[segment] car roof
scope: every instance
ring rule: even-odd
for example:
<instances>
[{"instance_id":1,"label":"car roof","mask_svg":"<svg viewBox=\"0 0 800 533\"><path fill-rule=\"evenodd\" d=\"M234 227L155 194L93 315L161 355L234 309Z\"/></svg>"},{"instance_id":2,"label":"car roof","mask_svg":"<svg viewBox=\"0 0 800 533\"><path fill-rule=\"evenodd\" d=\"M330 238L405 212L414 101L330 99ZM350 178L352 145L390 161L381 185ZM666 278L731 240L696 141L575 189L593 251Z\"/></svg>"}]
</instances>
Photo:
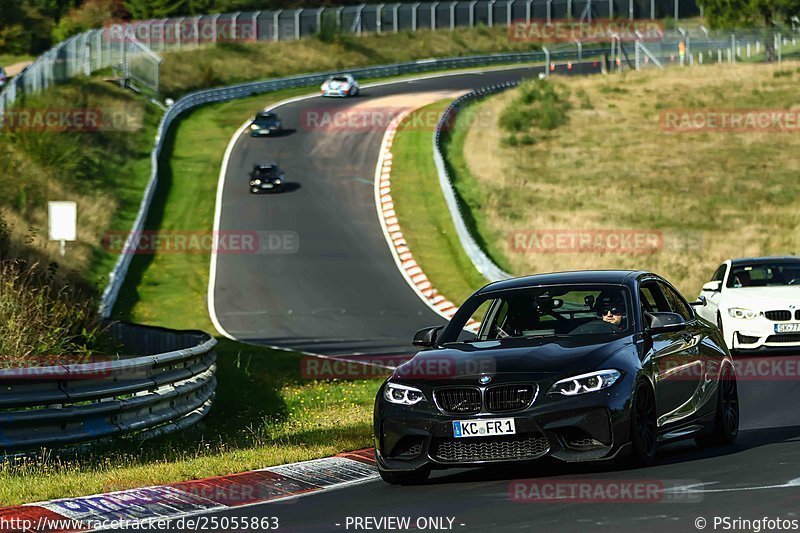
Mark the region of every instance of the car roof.
<instances>
[{"instance_id":1,"label":"car roof","mask_svg":"<svg viewBox=\"0 0 800 533\"><path fill-rule=\"evenodd\" d=\"M800 257L796 256L776 256L772 257L761 257L739 258L733 259L730 261L732 266L747 265L772 264L777 263L800 263Z\"/></svg>"},{"instance_id":2,"label":"car roof","mask_svg":"<svg viewBox=\"0 0 800 533\"><path fill-rule=\"evenodd\" d=\"M268 117L277 116L277 113L272 111L259 111L257 114L257 116L264 117Z\"/></svg>"},{"instance_id":3,"label":"car roof","mask_svg":"<svg viewBox=\"0 0 800 533\"><path fill-rule=\"evenodd\" d=\"M582 283L603 284L621 284L625 285L642 275L651 274L645 271L619 270L585 270L581 271L575 271L548 273L539 274L515 278L493 282L481 289L479 293L491 292L501 290L522 288L540 285Z\"/></svg>"},{"instance_id":4,"label":"car roof","mask_svg":"<svg viewBox=\"0 0 800 533\"><path fill-rule=\"evenodd\" d=\"M256 164L255 167L257 169L267 169L274 168L278 167L277 163L259 163L261 164Z\"/></svg>"}]
</instances>

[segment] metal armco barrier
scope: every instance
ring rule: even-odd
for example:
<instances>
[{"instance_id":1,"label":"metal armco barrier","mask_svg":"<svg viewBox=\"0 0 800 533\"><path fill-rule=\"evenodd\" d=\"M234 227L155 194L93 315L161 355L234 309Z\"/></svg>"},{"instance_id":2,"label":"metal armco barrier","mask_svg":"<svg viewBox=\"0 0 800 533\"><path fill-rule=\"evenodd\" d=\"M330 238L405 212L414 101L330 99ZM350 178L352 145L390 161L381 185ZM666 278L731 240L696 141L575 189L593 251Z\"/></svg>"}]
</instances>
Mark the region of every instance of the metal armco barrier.
<instances>
[{"instance_id":1,"label":"metal armco barrier","mask_svg":"<svg viewBox=\"0 0 800 533\"><path fill-rule=\"evenodd\" d=\"M126 349L151 354L90 363L7 369L0 369L0 452L8 453L45 447L49 448L127 434L150 436L188 427L203 418L211 408L216 386L216 355L213 350L216 340L201 331L174 331L153 327L118 323L110 325L110 333L126 345Z\"/></svg>"},{"instance_id":2,"label":"metal armco barrier","mask_svg":"<svg viewBox=\"0 0 800 533\"><path fill-rule=\"evenodd\" d=\"M101 299L100 312L103 317L109 317L133 257L133 237L143 231L149 207L156 189L158 178L158 162L166 133L174 120L182 113L208 103L221 102L291 88L319 85L334 71L234 85L222 88L196 91L179 99L166 111L158 127L154 148L151 154L151 175L143 196L139 211L118 260L109 276L109 280ZM421 61L346 70L358 78L378 78L442 70L517 63L544 62L546 57L545 52L534 52L482 55ZM550 60L574 58L578 55L574 50L550 52ZM608 47L583 50L584 56L608 53Z\"/></svg>"}]
</instances>

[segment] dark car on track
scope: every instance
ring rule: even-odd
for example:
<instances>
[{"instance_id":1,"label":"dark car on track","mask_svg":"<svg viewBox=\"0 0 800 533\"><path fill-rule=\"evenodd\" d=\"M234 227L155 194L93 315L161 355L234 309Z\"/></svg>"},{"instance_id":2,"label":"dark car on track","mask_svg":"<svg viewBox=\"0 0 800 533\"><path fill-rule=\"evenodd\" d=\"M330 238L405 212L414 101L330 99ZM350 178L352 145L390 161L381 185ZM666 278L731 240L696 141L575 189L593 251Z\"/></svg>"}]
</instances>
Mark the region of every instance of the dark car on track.
<instances>
[{"instance_id":1,"label":"dark car on track","mask_svg":"<svg viewBox=\"0 0 800 533\"><path fill-rule=\"evenodd\" d=\"M470 296L446 326L427 327L416 334L413 344L425 348L412 359L398 367L378 391L374 413L375 454L382 478L389 483L417 483L426 479L432 468L464 467L535 460L546 456L569 462L619 459L641 465L654 462L658 444L690 437L702 446L731 444L738 434L739 407L735 370L731 356L716 326L698 316L691 305L703 305L703 300L689 304L672 285L658 275L642 271L584 271L536 275L491 283ZM469 326L480 320L478 329Z\"/></svg>"},{"instance_id":2,"label":"dark car on track","mask_svg":"<svg viewBox=\"0 0 800 533\"><path fill-rule=\"evenodd\" d=\"M282 131L282 121L275 112L265 111L261 111L256 114L250 126L250 135L254 137L259 136L280 134Z\"/></svg>"},{"instance_id":3,"label":"dark car on track","mask_svg":"<svg viewBox=\"0 0 800 533\"><path fill-rule=\"evenodd\" d=\"M258 194L264 192L278 192L283 190L285 185L283 170L275 163L269 163L265 164L256 164L250 175L249 184L251 193Z\"/></svg>"}]
</instances>

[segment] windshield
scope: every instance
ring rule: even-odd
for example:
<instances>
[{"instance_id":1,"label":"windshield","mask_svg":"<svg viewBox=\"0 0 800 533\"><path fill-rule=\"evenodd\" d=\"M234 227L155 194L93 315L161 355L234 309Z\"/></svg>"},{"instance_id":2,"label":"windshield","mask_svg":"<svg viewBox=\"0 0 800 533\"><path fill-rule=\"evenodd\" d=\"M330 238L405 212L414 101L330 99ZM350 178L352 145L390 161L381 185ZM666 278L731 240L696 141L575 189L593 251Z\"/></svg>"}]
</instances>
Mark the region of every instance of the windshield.
<instances>
[{"instance_id":1,"label":"windshield","mask_svg":"<svg viewBox=\"0 0 800 533\"><path fill-rule=\"evenodd\" d=\"M348 82L348 78L344 77L333 77L332 76L331 81L342 82Z\"/></svg>"},{"instance_id":2,"label":"windshield","mask_svg":"<svg viewBox=\"0 0 800 533\"><path fill-rule=\"evenodd\" d=\"M772 263L762 264L740 265L733 266L726 285L729 288L741 288L756 287L777 286L800 285L800 261L788 263Z\"/></svg>"},{"instance_id":3,"label":"windshield","mask_svg":"<svg viewBox=\"0 0 800 533\"><path fill-rule=\"evenodd\" d=\"M575 336L599 334L630 334L632 327L628 290L622 285L594 285L577 284L573 285L556 285L503 291L480 296L465 303L473 311L470 319L459 325L459 329L468 328L456 338L443 339L443 342L464 342L557 336ZM480 326L474 325L482 314ZM459 330L448 328L448 334Z\"/></svg>"},{"instance_id":4,"label":"windshield","mask_svg":"<svg viewBox=\"0 0 800 533\"><path fill-rule=\"evenodd\" d=\"M257 115L255 119L255 122L261 124L266 124L271 123L276 121L277 117L273 114L268 114L264 115Z\"/></svg>"}]
</instances>

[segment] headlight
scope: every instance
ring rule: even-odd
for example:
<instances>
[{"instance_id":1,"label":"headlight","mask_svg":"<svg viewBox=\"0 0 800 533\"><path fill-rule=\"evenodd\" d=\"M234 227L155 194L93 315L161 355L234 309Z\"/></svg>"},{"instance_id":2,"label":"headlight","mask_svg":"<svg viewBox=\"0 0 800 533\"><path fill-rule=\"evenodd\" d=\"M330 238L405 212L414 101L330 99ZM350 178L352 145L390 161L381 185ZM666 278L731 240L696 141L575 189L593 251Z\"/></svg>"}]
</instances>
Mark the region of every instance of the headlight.
<instances>
[{"instance_id":1,"label":"headlight","mask_svg":"<svg viewBox=\"0 0 800 533\"><path fill-rule=\"evenodd\" d=\"M281 183L281 179L277 178L274 180L275 184L279 184Z\"/></svg>"},{"instance_id":2,"label":"headlight","mask_svg":"<svg viewBox=\"0 0 800 533\"><path fill-rule=\"evenodd\" d=\"M732 318L741 319L748 319L746 320L755 319L758 315L758 313L744 308L729 308L728 313Z\"/></svg>"},{"instance_id":3,"label":"headlight","mask_svg":"<svg viewBox=\"0 0 800 533\"><path fill-rule=\"evenodd\" d=\"M561 380L553 384L549 392L553 394L561 394L567 396L572 396L585 393L597 391L611 386L622 376L618 370L608 369L580 375Z\"/></svg>"},{"instance_id":4,"label":"headlight","mask_svg":"<svg viewBox=\"0 0 800 533\"><path fill-rule=\"evenodd\" d=\"M253 130L255 130L259 128L259 126L255 124L251 124L250 128Z\"/></svg>"},{"instance_id":5,"label":"headlight","mask_svg":"<svg viewBox=\"0 0 800 533\"><path fill-rule=\"evenodd\" d=\"M258 185L262 184L260 179L255 179L253 182L253 184Z\"/></svg>"},{"instance_id":6,"label":"headlight","mask_svg":"<svg viewBox=\"0 0 800 533\"><path fill-rule=\"evenodd\" d=\"M391 403L406 405L414 405L422 401L426 401L424 394L420 390L416 388L392 383L388 383L384 392L384 398Z\"/></svg>"}]
</instances>

